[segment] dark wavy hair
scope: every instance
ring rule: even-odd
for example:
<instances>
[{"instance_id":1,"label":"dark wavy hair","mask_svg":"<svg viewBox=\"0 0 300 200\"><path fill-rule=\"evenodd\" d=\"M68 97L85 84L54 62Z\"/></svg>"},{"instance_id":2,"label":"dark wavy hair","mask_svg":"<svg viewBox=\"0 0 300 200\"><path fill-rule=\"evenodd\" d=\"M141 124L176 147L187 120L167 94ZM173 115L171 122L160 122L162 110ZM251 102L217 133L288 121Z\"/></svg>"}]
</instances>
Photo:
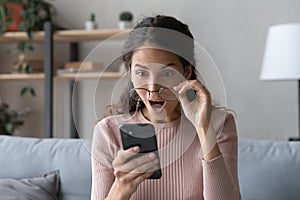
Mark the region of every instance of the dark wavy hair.
<instances>
[{"instance_id":1,"label":"dark wavy hair","mask_svg":"<svg viewBox=\"0 0 300 200\"><path fill-rule=\"evenodd\" d=\"M130 72L132 55L136 49L146 44L151 44L158 48L161 48L174 53L177 55L184 68L184 72L190 65L191 69L191 75L190 80L194 80L197 79L197 73L195 68L194 47L194 38L187 25L183 23L175 18L170 16L158 15L154 17L146 17L139 22L133 29L129 34L128 38L124 45L122 55L122 59L124 63L126 70ZM128 87L121 96L119 105L111 105L106 108L110 110L106 111L107 115L119 114L122 113L133 112L137 109L143 108L145 106L142 101L137 108L138 102L130 97L128 91L134 87L132 83L129 79Z\"/></svg>"}]
</instances>

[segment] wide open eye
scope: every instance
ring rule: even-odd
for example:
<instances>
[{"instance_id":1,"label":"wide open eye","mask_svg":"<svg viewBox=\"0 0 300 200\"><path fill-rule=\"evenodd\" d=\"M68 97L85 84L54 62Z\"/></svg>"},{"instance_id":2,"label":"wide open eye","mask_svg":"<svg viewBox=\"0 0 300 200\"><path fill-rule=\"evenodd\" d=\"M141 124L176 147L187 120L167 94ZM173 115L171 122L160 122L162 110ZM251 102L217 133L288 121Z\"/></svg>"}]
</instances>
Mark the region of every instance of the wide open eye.
<instances>
[{"instance_id":1,"label":"wide open eye","mask_svg":"<svg viewBox=\"0 0 300 200\"><path fill-rule=\"evenodd\" d=\"M162 73L163 77L172 77L174 74L174 72L170 70L167 70Z\"/></svg>"},{"instance_id":2,"label":"wide open eye","mask_svg":"<svg viewBox=\"0 0 300 200\"><path fill-rule=\"evenodd\" d=\"M148 76L148 72L142 70L138 70L138 72L137 70L135 74L140 78L142 78Z\"/></svg>"}]
</instances>

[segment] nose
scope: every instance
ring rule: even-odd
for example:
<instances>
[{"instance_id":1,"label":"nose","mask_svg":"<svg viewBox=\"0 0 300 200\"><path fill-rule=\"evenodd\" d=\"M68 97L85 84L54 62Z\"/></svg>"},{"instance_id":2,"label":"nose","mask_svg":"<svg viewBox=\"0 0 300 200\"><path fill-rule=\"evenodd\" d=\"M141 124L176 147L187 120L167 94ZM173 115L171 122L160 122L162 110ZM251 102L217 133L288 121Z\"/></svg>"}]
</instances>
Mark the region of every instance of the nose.
<instances>
[{"instance_id":1,"label":"nose","mask_svg":"<svg viewBox=\"0 0 300 200\"><path fill-rule=\"evenodd\" d=\"M147 85L147 89L151 91L154 91L159 90L160 87L157 83L153 82L149 82Z\"/></svg>"},{"instance_id":2,"label":"nose","mask_svg":"<svg viewBox=\"0 0 300 200\"><path fill-rule=\"evenodd\" d=\"M153 100L158 99L160 98L159 93L159 89L162 87L158 84L154 83L150 83L147 85L147 89L150 91L151 91L149 95L149 99L151 100L151 99Z\"/></svg>"}]
</instances>

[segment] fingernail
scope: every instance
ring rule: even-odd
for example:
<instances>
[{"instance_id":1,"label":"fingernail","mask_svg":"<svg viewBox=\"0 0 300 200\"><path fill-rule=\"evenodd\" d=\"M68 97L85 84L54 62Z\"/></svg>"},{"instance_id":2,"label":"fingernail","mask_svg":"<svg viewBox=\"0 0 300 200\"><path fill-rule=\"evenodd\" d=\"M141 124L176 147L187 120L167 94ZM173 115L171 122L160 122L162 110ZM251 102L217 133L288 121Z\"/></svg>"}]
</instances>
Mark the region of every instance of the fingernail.
<instances>
[{"instance_id":1,"label":"fingernail","mask_svg":"<svg viewBox=\"0 0 300 200\"><path fill-rule=\"evenodd\" d=\"M139 151L139 147L137 146L133 148L133 151L138 152Z\"/></svg>"}]
</instances>

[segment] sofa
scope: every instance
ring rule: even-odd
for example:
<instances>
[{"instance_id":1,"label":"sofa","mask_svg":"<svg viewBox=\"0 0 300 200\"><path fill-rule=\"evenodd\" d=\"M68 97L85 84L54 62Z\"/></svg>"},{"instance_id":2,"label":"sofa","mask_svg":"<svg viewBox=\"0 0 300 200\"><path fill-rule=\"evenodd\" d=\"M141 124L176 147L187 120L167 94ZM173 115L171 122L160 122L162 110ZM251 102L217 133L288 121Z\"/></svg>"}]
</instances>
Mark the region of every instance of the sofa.
<instances>
[{"instance_id":1,"label":"sofa","mask_svg":"<svg viewBox=\"0 0 300 200\"><path fill-rule=\"evenodd\" d=\"M81 200L90 199L91 184L92 180L91 173L90 152L88 146L79 139L46 139L28 138L5 136L0 136L0 179L6 178L21 179L47 173L54 170L59 170L60 181L59 192L59 199L66 200ZM243 200L293 200L300 199L299 189L300 187L300 142L279 142L263 140L239 140L239 152L238 169L241 193Z\"/></svg>"},{"instance_id":2,"label":"sofa","mask_svg":"<svg viewBox=\"0 0 300 200\"><path fill-rule=\"evenodd\" d=\"M46 174L59 169L59 177L60 181L59 186L59 199L64 200L85 200L90 199L91 183L92 178L91 175L91 171L90 154L88 148L78 139L45 139L5 136L0 136L0 179L7 178L21 179L33 177ZM2 200L1 195L0 191L0 200ZM43 200L49 200L47 199L40 199Z\"/></svg>"}]
</instances>

